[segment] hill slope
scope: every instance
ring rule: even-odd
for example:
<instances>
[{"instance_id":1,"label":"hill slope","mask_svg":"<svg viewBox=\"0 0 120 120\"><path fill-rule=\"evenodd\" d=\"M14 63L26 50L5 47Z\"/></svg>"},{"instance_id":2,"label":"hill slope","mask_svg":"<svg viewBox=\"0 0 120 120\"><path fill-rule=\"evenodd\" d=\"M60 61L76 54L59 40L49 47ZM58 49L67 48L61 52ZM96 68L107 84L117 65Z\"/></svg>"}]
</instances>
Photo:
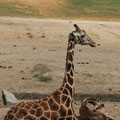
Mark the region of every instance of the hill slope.
<instances>
[{"instance_id":1,"label":"hill slope","mask_svg":"<svg viewBox=\"0 0 120 120\"><path fill-rule=\"evenodd\" d=\"M3 16L8 16L27 17L32 17L49 18L53 18L72 19L82 19L107 20L120 20L120 0L84 0L86 1L80 0L59 0L61 1L55 0L26 0L28 1L24 0L0 0L0 15Z\"/></svg>"}]
</instances>

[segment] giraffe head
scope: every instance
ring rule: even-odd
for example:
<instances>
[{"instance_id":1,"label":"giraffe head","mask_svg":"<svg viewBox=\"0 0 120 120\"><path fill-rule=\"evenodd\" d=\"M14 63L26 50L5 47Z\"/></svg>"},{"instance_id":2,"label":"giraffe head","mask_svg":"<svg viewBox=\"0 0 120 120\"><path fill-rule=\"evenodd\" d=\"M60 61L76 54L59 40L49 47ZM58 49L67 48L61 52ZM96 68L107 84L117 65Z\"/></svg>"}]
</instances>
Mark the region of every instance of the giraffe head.
<instances>
[{"instance_id":1,"label":"giraffe head","mask_svg":"<svg viewBox=\"0 0 120 120\"><path fill-rule=\"evenodd\" d=\"M86 45L90 45L92 47L96 47L96 43L87 35L85 31L80 29L75 23L74 26L76 29L76 30L71 33L70 32L70 37L73 43L74 42L76 44Z\"/></svg>"}]
</instances>

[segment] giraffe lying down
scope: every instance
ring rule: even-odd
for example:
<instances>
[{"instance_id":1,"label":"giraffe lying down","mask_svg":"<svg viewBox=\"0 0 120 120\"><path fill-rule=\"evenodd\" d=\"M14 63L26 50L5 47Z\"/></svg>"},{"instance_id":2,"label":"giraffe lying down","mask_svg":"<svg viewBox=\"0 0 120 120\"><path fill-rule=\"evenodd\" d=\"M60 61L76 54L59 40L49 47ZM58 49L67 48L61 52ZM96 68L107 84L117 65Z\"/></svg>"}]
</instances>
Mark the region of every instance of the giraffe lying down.
<instances>
[{"instance_id":1,"label":"giraffe lying down","mask_svg":"<svg viewBox=\"0 0 120 120\"><path fill-rule=\"evenodd\" d=\"M74 93L75 89L74 85L75 85L73 77L74 75L74 65L73 61L74 51L76 44L81 45L88 45L92 47L96 47L96 43L90 38L84 30L82 30L75 24L74 26L75 28L76 29L69 34L67 51L65 69L65 73L64 77L63 82L60 88L55 91L45 98L39 100L28 102L22 102L10 108L5 117L4 120L76 120L76 115L73 107Z\"/></svg>"},{"instance_id":2,"label":"giraffe lying down","mask_svg":"<svg viewBox=\"0 0 120 120\"><path fill-rule=\"evenodd\" d=\"M108 115L110 114L105 113L102 108L104 107L104 104L99 103L99 101L93 98L86 98L84 99L86 100L82 101L81 106L79 110L80 118L80 120L113 120L113 118ZM90 106L87 104L90 104L94 106Z\"/></svg>"}]
</instances>

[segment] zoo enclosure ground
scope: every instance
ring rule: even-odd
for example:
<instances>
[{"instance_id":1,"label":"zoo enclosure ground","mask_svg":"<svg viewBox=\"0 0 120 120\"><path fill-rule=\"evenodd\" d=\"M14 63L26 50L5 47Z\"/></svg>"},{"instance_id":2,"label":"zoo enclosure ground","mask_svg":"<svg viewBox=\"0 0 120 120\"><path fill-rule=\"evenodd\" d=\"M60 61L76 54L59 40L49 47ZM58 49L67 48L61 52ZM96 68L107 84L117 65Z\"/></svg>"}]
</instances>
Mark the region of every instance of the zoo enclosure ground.
<instances>
[{"instance_id":1,"label":"zoo enclosure ground","mask_svg":"<svg viewBox=\"0 0 120 120\"><path fill-rule=\"evenodd\" d=\"M120 55L119 57L120 49L120 37L119 33L120 29L120 22L106 22L84 21L68 21L37 19L32 18L27 19L4 17L0 17L0 34L1 32L0 41L0 89L1 90L5 89L11 92L15 93L16 97L22 100L28 99L28 100L41 98L51 93L58 88L59 88L62 83L64 74L65 63L67 42L68 38L68 33L74 30L73 24L75 23L79 25L81 29L85 29L89 36L95 41L101 45L95 48L91 48L86 46L77 46L75 50L75 55L74 59L75 67L75 73L74 78L76 82L76 87L75 108L78 116L78 110L80 106L80 101L86 97L91 96L98 98L104 102L106 106L105 110L113 116L116 120L120 119L119 113L120 111L120 90L119 86L120 82L120 73L119 75L120 67ZM33 76L41 72L40 65L42 65L42 69L45 69L41 76L47 77L51 77L52 80L45 82L39 80L38 77ZM1 120L6 113L9 108L0 108L0 116ZM79 64L83 62L87 62L90 64Z\"/></svg>"}]
</instances>

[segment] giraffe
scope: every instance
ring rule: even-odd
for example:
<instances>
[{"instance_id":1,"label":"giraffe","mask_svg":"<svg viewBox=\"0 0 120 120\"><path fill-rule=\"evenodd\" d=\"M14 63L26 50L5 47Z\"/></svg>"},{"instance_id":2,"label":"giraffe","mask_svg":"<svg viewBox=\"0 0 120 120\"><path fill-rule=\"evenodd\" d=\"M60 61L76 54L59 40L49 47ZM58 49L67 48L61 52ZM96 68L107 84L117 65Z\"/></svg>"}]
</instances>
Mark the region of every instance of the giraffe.
<instances>
[{"instance_id":1,"label":"giraffe","mask_svg":"<svg viewBox=\"0 0 120 120\"><path fill-rule=\"evenodd\" d=\"M80 118L80 120L112 120L114 119L110 116L108 115L110 114L105 113L102 109L104 106L104 104L99 103L99 101L93 98L85 98L85 99L81 104L81 106L79 110ZM88 103L92 104L94 107L93 108L89 106L88 107Z\"/></svg>"},{"instance_id":2,"label":"giraffe","mask_svg":"<svg viewBox=\"0 0 120 120\"><path fill-rule=\"evenodd\" d=\"M74 49L76 44L86 45L90 45L91 47L95 47L96 45L94 41L88 36L84 30L81 30L75 23L74 27L77 29L69 34L69 35L67 51L66 62L65 73L63 82L61 87L48 96L42 99L29 102L22 102L12 107L11 108L8 112L4 119L5 120L76 120L75 112L74 111L73 107L74 89L74 82L73 78L74 66L73 61Z\"/></svg>"}]
</instances>

